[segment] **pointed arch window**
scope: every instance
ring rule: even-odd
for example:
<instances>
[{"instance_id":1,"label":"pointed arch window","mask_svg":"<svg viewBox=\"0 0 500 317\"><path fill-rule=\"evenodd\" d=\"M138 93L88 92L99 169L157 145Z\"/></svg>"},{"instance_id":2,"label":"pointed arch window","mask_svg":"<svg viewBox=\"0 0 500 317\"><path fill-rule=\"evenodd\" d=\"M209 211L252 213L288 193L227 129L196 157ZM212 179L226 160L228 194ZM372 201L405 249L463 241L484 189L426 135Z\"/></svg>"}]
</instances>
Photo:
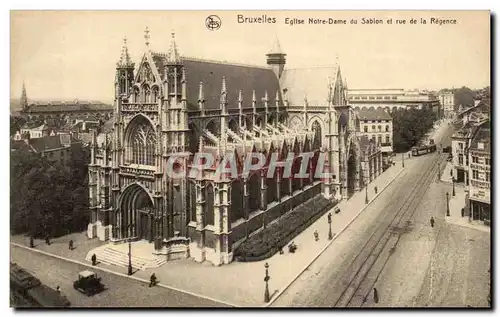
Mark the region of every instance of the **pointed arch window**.
<instances>
[{"instance_id":1,"label":"pointed arch window","mask_svg":"<svg viewBox=\"0 0 500 317\"><path fill-rule=\"evenodd\" d=\"M156 143L156 135L154 130L150 123L144 118L137 118L132 124L130 132L128 134L127 143L127 151L126 155L128 163L154 166L155 164L154 156Z\"/></svg>"},{"instance_id":2,"label":"pointed arch window","mask_svg":"<svg viewBox=\"0 0 500 317\"><path fill-rule=\"evenodd\" d=\"M134 87L134 102L136 102L136 103L140 101L139 99L140 93L138 88L136 87Z\"/></svg>"},{"instance_id":3,"label":"pointed arch window","mask_svg":"<svg viewBox=\"0 0 500 317\"><path fill-rule=\"evenodd\" d=\"M311 128L314 134L313 145L321 147L322 143L322 131L320 123L318 121L314 121Z\"/></svg>"},{"instance_id":4,"label":"pointed arch window","mask_svg":"<svg viewBox=\"0 0 500 317\"><path fill-rule=\"evenodd\" d=\"M125 94L127 93L126 80L127 79L126 74L125 72L122 72L120 78L120 92L121 94Z\"/></svg>"},{"instance_id":5,"label":"pointed arch window","mask_svg":"<svg viewBox=\"0 0 500 317\"><path fill-rule=\"evenodd\" d=\"M148 85L144 85L142 88L143 91L141 92L143 93L142 97L142 101L143 103L147 103L149 102L150 94L150 89Z\"/></svg>"},{"instance_id":6,"label":"pointed arch window","mask_svg":"<svg viewBox=\"0 0 500 317\"><path fill-rule=\"evenodd\" d=\"M188 203L189 217L189 221L196 222L197 220L196 214L197 194L197 190L196 186L193 181L189 181L187 182L188 186L188 192L189 196L187 201Z\"/></svg>"},{"instance_id":7,"label":"pointed arch window","mask_svg":"<svg viewBox=\"0 0 500 317\"><path fill-rule=\"evenodd\" d=\"M260 179L259 177L255 172L250 178L248 181L249 191L250 195L249 204L249 209L250 211L254 211L259 209L260 193Z\"/></svg>"},{"instance_id":8,"label":"pointed arch window","mask_svg":"<svg viewBox=\"0 0 500 317\"><path fill-rule=\"evenodd\" d=\"M205 225L214 225L214 190L212 184L208 184L206 188L206 194L205 215Z\"/></svg>"},{"instance_id":9,"label":"pointed arch window","mask_svg":"<svg viewBox=\"0 0 500 317\"><path fill-rule=\"evenodd\" d=\"M151 101L152 103L156 103L158 98L159 92L158 87L156 86L154 86L152 90L152 96Z\"/></svg>"}]
</instances>

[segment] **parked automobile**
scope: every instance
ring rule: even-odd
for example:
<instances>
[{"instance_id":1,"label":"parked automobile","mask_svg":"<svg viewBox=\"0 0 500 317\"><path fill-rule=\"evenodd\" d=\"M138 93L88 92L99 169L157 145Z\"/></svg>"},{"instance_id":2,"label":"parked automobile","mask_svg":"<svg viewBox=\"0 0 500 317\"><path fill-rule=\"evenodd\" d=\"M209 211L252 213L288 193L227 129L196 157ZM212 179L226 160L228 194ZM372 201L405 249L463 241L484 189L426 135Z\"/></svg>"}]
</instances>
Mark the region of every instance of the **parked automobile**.
<instances>
[{"instance_id":1,"label":"parked automobile","mask_svg":"<svg viewBox=\"0 0 500 317\"><path fill-rule=\"evenodd\" d=\"M105 290L105 286L101 282L101 278L98 278L94 272L88 271L87 270L79 273L78 280L73 282L73 287L80 292L88 296L92 296Z\"/></svg>"}]
</instances>

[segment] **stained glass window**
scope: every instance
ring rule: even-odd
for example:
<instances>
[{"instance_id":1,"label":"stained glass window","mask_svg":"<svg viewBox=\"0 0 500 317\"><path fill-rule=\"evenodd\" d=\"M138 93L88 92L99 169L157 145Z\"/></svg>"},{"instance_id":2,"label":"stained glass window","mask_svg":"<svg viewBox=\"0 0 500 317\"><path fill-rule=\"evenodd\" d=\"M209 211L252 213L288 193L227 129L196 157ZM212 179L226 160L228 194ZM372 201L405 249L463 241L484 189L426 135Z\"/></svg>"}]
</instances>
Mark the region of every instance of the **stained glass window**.
<instances>
[{"instance_id":1,"label":"stained glass window","mask_svg":"<svg viewBox=\"0 0 500 317\"><path fill-rule=\"evenodd\" d=\"M314 140L313 144L319 146L321 146L322 142L322 135L321 126L319 122L318 121L314 121L312 125L312 130L314 133Z\"/></svg>"},{"instance_id":2,"label":"stained glass window","mask_svg":"<svg viewBox=\"0 0 500 317\"><path fill-rule=\"evenodd\" d=\"M146 120L142 118L143 119L136 119L135 126L131 129L133 129L129 135L128 146L129 154L128 152L129 162L133 164L150 165L155 165L154 155L155 151L156 141L156 136L152 126Z\"/></svg>"}]
</instances>

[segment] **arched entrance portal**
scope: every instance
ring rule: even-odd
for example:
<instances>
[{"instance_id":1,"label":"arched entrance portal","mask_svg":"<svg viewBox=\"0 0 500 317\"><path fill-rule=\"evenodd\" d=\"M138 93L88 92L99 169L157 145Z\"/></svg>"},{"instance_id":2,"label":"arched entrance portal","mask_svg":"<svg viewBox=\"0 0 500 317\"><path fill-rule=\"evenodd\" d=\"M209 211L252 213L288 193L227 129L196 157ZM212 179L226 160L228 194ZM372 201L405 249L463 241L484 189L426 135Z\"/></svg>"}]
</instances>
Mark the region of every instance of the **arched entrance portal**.
<instances>
[{"instance_id":1,"label":"arched entrance portal","mask_svg":"<svg viewBox=\"0 0 500 317\"><path fill-rule=\"evenodd\" d=\"M121 238L130 238L145 239L151 242L153 241L153 226L152 224L154 207L151 198L143 187L137 184L132 184L125 189L121 197L120 210L121 222Z\"/></svg>"}]
</instances>

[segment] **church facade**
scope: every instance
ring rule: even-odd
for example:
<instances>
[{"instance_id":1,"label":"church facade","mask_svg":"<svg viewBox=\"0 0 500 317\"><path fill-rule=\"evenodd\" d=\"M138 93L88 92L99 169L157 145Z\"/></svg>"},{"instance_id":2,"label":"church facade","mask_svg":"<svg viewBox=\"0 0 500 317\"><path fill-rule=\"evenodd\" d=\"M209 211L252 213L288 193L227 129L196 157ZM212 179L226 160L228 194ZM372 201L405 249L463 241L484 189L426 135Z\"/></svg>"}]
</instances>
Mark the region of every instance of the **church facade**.
<instances>
[{"instance_id":1,"label":"church facade","mask_svg":"<svg viewBox=\"0 0 500 317\"><path fill-rule=\"evenodd\" d=\"M147 240L154 244L156 252L176 258L175 251L200 262L207 261L219 265L232 262L233 244L317 194L333 200L346 199L382 172L382 155L372 141L360 142L358 114L347 104L347 90L339 66L301 69L286 69L286 57L278 42L267 55L267 67L251 66L196 59L180 56L173 34L169 51L165 54L151 51L147 35L145 51L139 65L132 63L125 42L116 68L115 97L112 132L98 138L94 132L89 169L89 186L91 222L88 226L88 237L118 243L133 240ZM255 154L277 158L274 163L270 158L259 169L244 173L240 168L245 160ZM236 158L238 177L217 173L216 168L229 157ZM291 164L292 175L298 173L302 165L303 153L311 153L306 165L307 177L286 177L287 162ZM215 159L211 166L196 156L200 153L208 154ZM318 178L315 174L317 165L330 176ZM185 175L181 177L171 177L172 171Z\"/></svg>"}]
</instances>

